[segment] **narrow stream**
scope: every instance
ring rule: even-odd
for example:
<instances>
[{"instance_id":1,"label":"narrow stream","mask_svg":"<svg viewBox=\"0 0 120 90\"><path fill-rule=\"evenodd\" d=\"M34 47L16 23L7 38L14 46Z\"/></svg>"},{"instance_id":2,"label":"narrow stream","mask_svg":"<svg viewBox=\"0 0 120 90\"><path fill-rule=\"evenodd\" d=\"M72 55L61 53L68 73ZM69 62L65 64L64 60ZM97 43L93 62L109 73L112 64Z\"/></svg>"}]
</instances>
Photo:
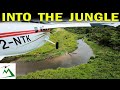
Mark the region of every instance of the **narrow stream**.
<instances>
[{"instance_id":1,"label":"narrow stream","mask_svg":"<svg viewBox=\"0 0 120 90\"><path fill-rule=\"evenodd\" d=\"M92 49L81 39L76 41L78 42L78 48L74 51L72 53L66 54L62 56L57 57L52 59L40 61L30 62L17 62L16 64L17 68L16 73L17 71L17 75L24 75L30 72L34 72L38 70L53 69L55 69L59 67L66 67L64 68L70 67L84 63L87 63L92 55L93 57L94 55Z\"/></svg>"}]
</instances>

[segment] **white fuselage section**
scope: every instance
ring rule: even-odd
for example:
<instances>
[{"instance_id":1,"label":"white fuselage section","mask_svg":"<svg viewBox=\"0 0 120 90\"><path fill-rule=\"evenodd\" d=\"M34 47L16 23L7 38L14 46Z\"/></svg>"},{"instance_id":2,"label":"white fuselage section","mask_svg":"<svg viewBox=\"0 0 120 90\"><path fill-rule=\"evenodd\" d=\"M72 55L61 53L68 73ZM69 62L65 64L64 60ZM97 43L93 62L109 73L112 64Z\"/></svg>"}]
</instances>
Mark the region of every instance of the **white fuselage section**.
<instances>
[{"instance_id":1,"label":"white fuselage section","mask_svg":"<svg viewBox=\"0 0 120 90\"><path fill-rule=\"evenodd\" d=\"M5 22L0 24L0 57L4 57L17 55L26 53L31 51L45 44L45 38L49 38L49 33L46 29L46 31L41 30L45 28L43 25L44 24L37 23L33 23L17 22Z\"/></svg>"}]
</instances>

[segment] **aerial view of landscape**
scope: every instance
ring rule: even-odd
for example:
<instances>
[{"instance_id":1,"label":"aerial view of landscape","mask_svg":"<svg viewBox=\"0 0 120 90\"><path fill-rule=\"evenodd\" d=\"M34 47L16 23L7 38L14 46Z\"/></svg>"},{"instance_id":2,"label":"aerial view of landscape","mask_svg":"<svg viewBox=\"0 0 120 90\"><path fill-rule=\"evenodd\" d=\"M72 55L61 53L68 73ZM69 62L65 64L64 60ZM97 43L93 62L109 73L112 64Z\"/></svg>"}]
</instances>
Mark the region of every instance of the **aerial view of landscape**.
<instances>
[{"instance_id":1,"label":"aerial view of landscape","mask_svg":"<svg viewBox=\"0 0 120 90\"><path fill-rule=\"evenodd\" d=\"M120 27L115 27L103 26L101 27L97 26L96 26L88 28L86 27L80 28L82 27L60 28L52 29L50 34L50 40L54 41L55 42L59 42L59 47L57 50L54 45L48 42L46 44L39 48L33 51L26 54L15 56L7 57L2 60L1 63L16 63L17 67L17 79L116 79L120 78L120 31Z\"/></svg>"}]
</instances>

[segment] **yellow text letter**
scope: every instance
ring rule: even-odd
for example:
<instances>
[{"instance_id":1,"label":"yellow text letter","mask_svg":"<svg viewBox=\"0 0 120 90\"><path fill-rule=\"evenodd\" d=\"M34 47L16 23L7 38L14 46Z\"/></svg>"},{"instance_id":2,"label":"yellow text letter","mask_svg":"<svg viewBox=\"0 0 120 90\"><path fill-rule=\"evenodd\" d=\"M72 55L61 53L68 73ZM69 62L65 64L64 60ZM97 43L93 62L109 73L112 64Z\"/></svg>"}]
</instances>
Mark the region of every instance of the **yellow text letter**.
<instances>
[{"instance_id":1,"label":"yellow text letter","mask_svg":"<svg viewBox=\"0 0 120 90\"><path fill-rule=\"evenodd\" d=\"M39 16L40 14L40 21L43 21L43 15L44 17L45 13L38 13Z\"/></svg>"},{"instance_id":2,"label":"yellow text letter","mask_svg":"<svg viewBox=\"0 0 120 90\"><path fill-rule=\"evenodd\" d=\"M23 20L26 21L30 21L31 19L31 14L29 13L24 13L23 16ZM27 17L28 17L28 18L27 19Z\"/></svg>"},{"instance_id":3,"label":"yellow text letter","mask_svg":"<svg viewBox=\"0 0 120 90\"><path fill-rule=\"evenodd\" d=\"M56 13L55 16L56 21L63 21L62 18L61 14L62 15L64 14L62 13Z\"/></svg>"},{"instance_id":4,"label":"yellow text letter","mask_svg":"<svg viewBox=\"0 0 120 90\"><path fill-rule=\"evenodd\" d=\"M2 13L2 21L5 21L5 13Z\"/></svg>"},{"instance_id":5,"label":"yellow text letter","mask_svg":"<svg viewBox=\"0 0 120 90\"><path fill-rule=\"evenodd\" d=\"M94 19L98 22L103 20L103 14L102 13L97 13L94 15ZM100 16L98 17L98 16ZM99 19L98 19L99 18Z\"/></svg>"},{"instance_id":6,"label":"yellow text letter","mask_svg":"<svg viewBox=\"0 0 120 90\"><path fill-rule=\"evenodd\" d=\"M104 13L104 21L108 22L112 20L107 18L108 17L107 13Z\"/></svg>"},{"instance_id":7,"label":"yellow text letter","mask_svg":"<svg viewBox=\"0 0 120 90\"><path fill-rule=\"evenodd\" d=\"M90 13L85 13L85 21L89 21L87 20L93 21L93 13L88 14Z\"/></svg>"},{"instance_id":8,"label":"yellow text letter","mask_svg":"<svg viewBox=\"0 0 120 90\"><path fill-rule=\"evenodd\" d=\"M116 16L120 14L118 13L112 13L111 18L112 16L112 21L116 22L119 21L118 16Z\"/></svg>"}]
</instances>

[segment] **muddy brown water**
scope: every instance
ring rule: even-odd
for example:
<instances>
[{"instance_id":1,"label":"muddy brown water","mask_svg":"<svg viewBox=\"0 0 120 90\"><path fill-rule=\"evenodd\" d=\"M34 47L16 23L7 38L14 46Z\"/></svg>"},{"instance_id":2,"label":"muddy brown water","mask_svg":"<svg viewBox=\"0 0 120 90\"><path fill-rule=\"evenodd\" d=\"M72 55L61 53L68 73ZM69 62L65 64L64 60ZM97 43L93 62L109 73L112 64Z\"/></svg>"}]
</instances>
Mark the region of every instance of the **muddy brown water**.
<instances>
[{"instance_id":1,"label":"muddy brown water","mask_svg":"<svg viewBox=\"0 0 120 90\"><path fill-rule=\"evenodd\" d=\"M81 39L76 41L78 42L78 48L74 51L73 52L68 54L67 52L65 55L50 59L41 61L24 62L15 62L16 64L16 72L17 76L20 75L24 75L28 73L37 71L38 70L53 69L55 69L59 67L63 67L65 68L75 66L83 63L87 63L92 55L93 57L94 55L92 49Z\"/></svg>"}]
</instances>

